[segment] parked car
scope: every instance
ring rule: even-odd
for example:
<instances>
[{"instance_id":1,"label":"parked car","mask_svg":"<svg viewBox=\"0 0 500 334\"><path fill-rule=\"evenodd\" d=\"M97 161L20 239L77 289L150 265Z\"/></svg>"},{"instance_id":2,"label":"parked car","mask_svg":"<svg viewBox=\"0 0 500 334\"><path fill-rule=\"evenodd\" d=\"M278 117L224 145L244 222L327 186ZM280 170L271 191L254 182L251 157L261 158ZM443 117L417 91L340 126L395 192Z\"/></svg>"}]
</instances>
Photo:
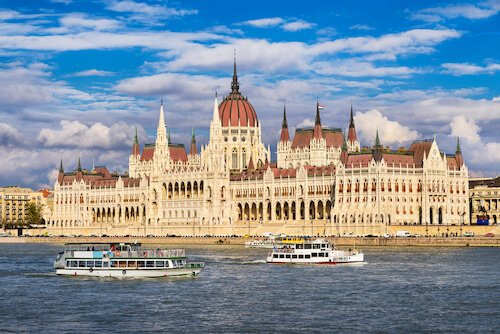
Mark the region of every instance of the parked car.
<instances>
[{"instance_id":1,"label":"parked car","mask_svg":"<svg viewBox=\"0 0 500 334\"><path fill-rule=\"evenodd\" d=\"M474 237L474 232L464 232L463 235L465 237Z\"/></svg>"},{"instance_id":2,"label":"parked car","mask_svg":"<svg viewBox=\"0 0 500 334\"><path fill-rule=\"evenodd\" d=\"M489 232L491 233L487 233L486 232L485 237L494 237L494 233Z\"/></svg>"}]
</instances>

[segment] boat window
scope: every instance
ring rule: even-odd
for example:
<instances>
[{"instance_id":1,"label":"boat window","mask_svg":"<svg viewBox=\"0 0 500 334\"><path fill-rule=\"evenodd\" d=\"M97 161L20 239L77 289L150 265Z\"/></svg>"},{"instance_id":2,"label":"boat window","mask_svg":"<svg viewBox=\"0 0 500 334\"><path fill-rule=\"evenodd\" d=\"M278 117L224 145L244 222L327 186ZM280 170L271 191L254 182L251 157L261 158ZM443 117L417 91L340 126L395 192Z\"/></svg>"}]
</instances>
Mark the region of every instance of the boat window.
<instances>
[{"instance_id":1,"label":"boat window","mask_svg":"<svg viewBox=\"0 0 500 334\"><path fill-rule=\"evenodd\" d=\"M82 261L84 260L80 261L79 262L78 267L85 267L86 265L86 261Z\"/></svg>"},{"instance_id":2,"label":"boat window","mask_svg":"<svg viewBox=\"0 0 500 334\"><path fill-rule=\"evenodd\" d=\"M281 258L284 258L284 254L279 254L280 259Z\"/></svg>"},{"instance_id":3,"label":"boat window","mask_svg":"<svg viewBox=\"0 0 500 334\"><path fill-rule=\"evenodd\" d=\"M297 259L297 254L293 254L292 257L293 259Z\"/></svg>"},{"instance_id":4,"label":"boat window","mask_svg":"<svg viewBox=\"0 0 500 334\"><path fill-rule=\"evenodd\" d=\"M128 261L128 267L136 267L137 265L137 261Z\"/></svg>"},{"instance_id":5,"label":"boat window","mask_svg":"<svg viewBox=\"0 0 500 334\"><path fill-rule=\"evenodd\" d=\"M95 267L99 268L102 267L102 261L95 261Z\"/></svg>"},{"instance_id":6,"label":"boat window","mask_svg":"<svg viewBox=\"0 0 500 334\"><path fill-rule=\"evenodd\" d=\"M273 258L278 258L278 254L273 254Z\"/></svg>"},{"instance_id":7,"label":"boat window","mask_svg":"<svg viewBox=\"0 0 500 334\"><path fill-rule=\"evenodd\" d=\"M94 261L87 261L87 267L94 267Z\"/></svg>"},{"instance_id":8,"label":"boat window","mask_svg":"<svg viewBox=\"0 0 500 334\"><path fill-rule=\"evenodd\" d=\"M108 268L109 266L109 262L108 261L104 261L103 263L103 267Z\"/></svg>"},{"instance_id":9,"label":"boat window","mask_svg":"<svg viewBox=\"0 0 500 334\"><path fill-rule=\"evenodd\" d=\"M291 258L291 255L290 254L286 254L286 258L289 259Z\"/></svg>"},{"instance_id":10,"label":"boat window","mask_svg":"<svg viewBox=\"0 0 500 334\"><path fill-rule=\"evenodd\" d=\"M155 267L164 267L164 261L155 261Z\"/></svg>"},{"instance_id":11,"label":"boat window","mask_svg":"<svg viewBox=\"0 0 500 334\"><path fill-rule=\"evenodd\" d=\"M312 244L305 244L304 247L306 249L311 249L312 248Z\"/></svg>"},{"instance_id":12,"label":"boat window","mask_svg":"<svg viewBox=\"0 0 500 334\"><path fill-rule=\"evenodd\" d=\"M326 244L321 244L321 248L326 248Z\"/></svg>"},{"instance_id":13,"label":"boat window","mask_svg":"<svg viewBox=\"0 0 500 334\"><path fill-rule=\"evenodd\" d=\"M111 261L110 264L111 268L112 266L113 268L118 266L118 261Z\"/></svg>"},{"instance_id":14,"label":"boat window","mask_svg":"<svg viewBox=\"0 0 500 334\"><path fill-rule=\"evenodd\" d=\"M302 254L297 255L299 256L299 259L303 259L304 257L304 255Z\"/></svg>"},{"instance_id":15,"label":"boat window","mask_svg":"<svg viewBox=\"0 0 500 334\"><path fill-rule=\"evenodd\" d=\"M320 244L313 244L313 249L320 249Z\"/></svg>"},{"instance_id":16,"label":"boat window","mask_svg":"<svg viewBox=\"0 0 500 334\"><path fill-rule=\"evenodd\" d=\"M313 257L318 257L318 253L315 253L315 252L310 255Z\"/></svg>"},{"instance_id":17,"label":"boat window","mask_svg":"<svg viewBox=\"0 0 500 334\"><path fill-rule=\"evenodd\" d=\"M302 244L296 244L296 249L303 249L304 247L304 245Z\"/></svg>"},{"instance_id":18,"label":"boat window","mask_svg":"<svg viewBox=\"0 0 500 334\"><path fill-rule=\"evenodd\" d=\"M323 257L326 255L323 253L319 253L319 257Z\"/></svg>"},{"instance_id":19,"label":"boat window","mask_svg":"<svg viewBox=\"0 0 500 334\"><path fill-rule=\"evenodd\" d=\"M154 267L154 261L146 261L146 267L150 268Z\"/></svg>"},{"instance_id":20,"label":"boat window","mask_svg":"<svg viewBox=\"0 0 500 334\"><path fill-rule=\"evenodd\" d=\"M118 265L121 269L122 268L126 267L126 261L118 261Z\"/></svg>"},{"instance_id":21,"label":"boat window","mask_svg":"<svg viewBox=\"0 0 500 334\"><path fill-rule=\"evenodd\" d=\"M165 263L165 267L169 267L170 265L170 261L166 260Z\"/></svg>"},{"instance_id":22,"label":"boat window","mask_svg":"<svg viewBox=\"0 0 500 334\"><path fill-rule=\"evenodd\" d=\"M73 260L71 261L70 262L70 267L78 267L78 261Z\"/></svg>"},{"instance_id":23,"label":"boat window","mask_svg":"<svg viewBox=\"0 0 500 334\"><path fill-rule=\"evenodd\" d=\"M145 261L137 261L137 267L141 268L145 267Z\"/></svg>"},{"instance_id":24,"label":"boat window","mask_svg":"<svg viewBox=\"0 0 500 334\"><path fill-rule=\"evenodd\" d=\"M305 259L309 259L312 257L308 254L306 254L305 257Z\"/></svg>"}]
</instances>

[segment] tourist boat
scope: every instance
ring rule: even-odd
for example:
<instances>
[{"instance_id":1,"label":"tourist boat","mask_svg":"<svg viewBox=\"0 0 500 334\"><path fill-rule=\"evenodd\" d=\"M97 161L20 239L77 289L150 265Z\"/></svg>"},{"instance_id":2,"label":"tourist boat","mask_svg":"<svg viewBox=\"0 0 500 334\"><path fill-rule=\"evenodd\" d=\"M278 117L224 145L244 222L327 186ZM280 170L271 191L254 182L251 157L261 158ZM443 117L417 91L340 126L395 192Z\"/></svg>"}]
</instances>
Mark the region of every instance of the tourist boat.
<instances>
[{"instance_id":1,"label":"tourist boat","mask_svg":"<svg viewBox=\"0 0 500 334\"><path fill-rule=\"evenodd\" d=\"M184 249L152 249L144 248L138 243L70 243L65 245L65 250L58 255L54 263L54 267L58 275L88 276L105 277L160 277L183 276L197 276L204 267L204 263L200 262L187 262Z\"/></svg>"},{"instance_id":2,"label":"tourist boat","mask_svg":"<svg viewBox=\"0 0 500 334\"><path fill-rule=\"evenodd\" d=\"M364 254L354 249L344 250L336 249L327 239L319 239L313 240L305 238L301 238L292 243L289 242L278 245L268 254L266 262L271 263L279 263L283 264L287 263L294 264L332 264L355 263L364 262Z\"/></svg>"}]
</instances>

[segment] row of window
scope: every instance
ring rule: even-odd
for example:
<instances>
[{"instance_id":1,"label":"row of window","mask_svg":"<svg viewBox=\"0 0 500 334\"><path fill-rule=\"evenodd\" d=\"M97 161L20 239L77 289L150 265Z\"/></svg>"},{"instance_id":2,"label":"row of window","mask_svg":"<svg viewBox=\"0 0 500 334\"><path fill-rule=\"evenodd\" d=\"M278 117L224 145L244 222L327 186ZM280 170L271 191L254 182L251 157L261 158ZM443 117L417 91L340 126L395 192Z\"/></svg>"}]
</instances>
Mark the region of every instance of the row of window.
<instances>
[{"instance_id":1,"label":"row of window","mask_svg":"<svg viewBox=\"0 0 500 334\"><path fill-rule=\"evenodd\" d=\"M95 260L66 260L66 267L77 268L167 268L171 266L178 267L183 265L186 263L182 260L118 260L120 261L113 260L109 261Z\"/></svg>"},{"instance_id":2,"label":"row of window","mask_svg":"<svg viewBox=\"0 0 500 334\"><path fill-rule=\"evenodd\" d=\"M288 259L309 259L317 257L328 257L328 255L329 254L320 252L321 253L301 254L273 254L273 258Z\"/></svg>"}]
</instances>

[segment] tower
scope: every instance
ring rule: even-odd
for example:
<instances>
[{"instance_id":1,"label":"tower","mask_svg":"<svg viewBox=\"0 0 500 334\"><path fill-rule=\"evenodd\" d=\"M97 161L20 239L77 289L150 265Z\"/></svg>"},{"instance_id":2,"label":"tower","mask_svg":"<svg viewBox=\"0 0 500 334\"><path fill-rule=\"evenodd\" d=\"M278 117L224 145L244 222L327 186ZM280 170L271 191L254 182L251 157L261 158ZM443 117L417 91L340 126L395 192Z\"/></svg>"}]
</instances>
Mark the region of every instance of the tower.
<instances>
[{"instance_id":1,"label":"tower","mask_svg":"<svg viewBox=\"0 0 500 334\"><path fill-rule=\"evenodd\" d=\"M360 144L357 138L354 121L353 116L353 108L351 103L350 115L350 119L348 132L347 141L347 147L349 152L359 152L360 150Z\"/></svg>"},{"instance_id":2,"label":"tower","mask_svg":"<svg viewBox=\"0 0 500 334\"><path fill-rule=\"evenodd\" d=\"M167 137L166 128L164 117L164 112L163 99L160 106L160 112L157 130L157 134L156 138L154 154L154 169L157 173L165 170L169 165L170 160L170 156Z\"/></svg>"}]
</instances>

